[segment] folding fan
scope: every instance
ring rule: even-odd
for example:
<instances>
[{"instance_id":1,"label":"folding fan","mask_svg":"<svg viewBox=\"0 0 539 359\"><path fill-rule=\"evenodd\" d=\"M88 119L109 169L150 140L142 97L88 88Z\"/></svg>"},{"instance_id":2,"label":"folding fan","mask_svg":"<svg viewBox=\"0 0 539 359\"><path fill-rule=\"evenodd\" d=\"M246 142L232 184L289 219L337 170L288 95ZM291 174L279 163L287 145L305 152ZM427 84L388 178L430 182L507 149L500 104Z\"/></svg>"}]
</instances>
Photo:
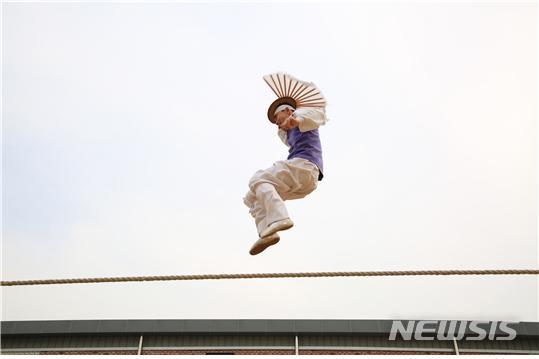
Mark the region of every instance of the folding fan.
<instances>
[{"instance_id":1,"label":"folding fan","mask_svg":"<svg viewBox=\"0 0 539 359\"><path fill-rule=\"evenodd\" d=\"M262 77L264 80L278 97L269 107L267 114L269 119L273 124L274 112L280 105L287 104L295 108L309 107L322 108L326 107L326 101L320 90L316 86L314 83L304 82L286 73L278 72L279 73L270 74Z\"/></svg>"}]
</instances>

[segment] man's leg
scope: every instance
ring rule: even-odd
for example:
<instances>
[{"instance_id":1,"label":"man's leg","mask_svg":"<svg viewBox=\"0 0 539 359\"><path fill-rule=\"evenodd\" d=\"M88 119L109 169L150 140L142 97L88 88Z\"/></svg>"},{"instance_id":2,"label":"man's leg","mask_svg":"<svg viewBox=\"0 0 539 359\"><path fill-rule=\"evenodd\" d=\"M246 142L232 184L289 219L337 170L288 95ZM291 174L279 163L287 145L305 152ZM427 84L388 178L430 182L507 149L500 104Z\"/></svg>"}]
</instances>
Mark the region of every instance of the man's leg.
<instances>
[{"instance_id":1,"label":"man's leg","mask_svg":"<svg viewBox=\"0 0 539 359\"><path fill-rule=\"evenodd\" d=\"M249 208L249 212L254 219L257 229L257 233L262 232L267 226L266 216L266 212L262 202L257 200L256 195L252 190L249 190L243 200L245 205Z\"/></svg>"},{"instance_id":2,"label":"man's leg","mask_svg":"<svg viewBox=\"0 0 539 359\"><path fill-rule=\"evenodd\" d=\"M290 219L283 200L273 185L268 183L260 183L256 188L256 196L258 201L264 209L266 213L265 228L259 226L260 232L258 233L261 238L291 228L295 223Z\"/></svg>"},{"instance_id":3,"label":"man's leg","mask_svg":"<svg viewBox=\"0 0 539 359\"><path fill-rule=\"evenodd\" d=\"M250 182L254 184L250 186L251 188L244 198L244 204L249 207L249 211L255 222L259 236L261 236L262 232L267 229L269 225L284 219L288 219L289 215L283 200L272 182L264 182L270 176L264 171L257 171Z\"/></svg>"},{"instance_id":4,"label":"man's leg","mask_svg":"<svg viewBox=\"0 0 539 359\"><path fill-rule=\"evenodd\" d=\"M265 183L261 183L257 186L252 186L243 199L245 205L249 207L249 211L251 215L255 220L256 227L260 237L251 248L249 252L252 255L257 255L266 249L266 248L279 242L280 238L278 233L273 233L269 235L262 237L260 235L268 226L267 213L266 209L269 204L275 201L275 198L271 199L274 194L275 189L272 185ZM250 181L257 181L263 172L264 171L258 171ZM270 198L268 202L268 197Z\"/></svg>"},{"instance_id":5,"label":"man's leg","mask_svg":"<svg viewBox=\"0 0 539 359\"><path fill-rule=\"evenodd\" d=\"M267 228L274 223L290 218L286 207L284 201L273 184L267 183L261 183L257 185L255 190L257 201L262 208L266 215L264 225L261 226L262 230L258 231L261 237L262 237L270 233L264 233Z\"/></svg>"},{"instance_id":6,"label":"man's leg","mask_svg":"<svg viewBox=\"0 0 539 359\"><path fill-rule=\"evenodd\" d=\"M293 225L283 200L301 198L305 196L316 188L318 171L315 165L306 160L300 159L293 159L284 161L278 161L271 167L265 170L257 171L249 181L250 190L244 198L244 202L250 209L250 213L255 219L259 236L263 237L258 240L251 250L251 254L258 254L268 246L279 241L276 231L288 229Z\"/></svg>"},{"instance_id":7,"label":"man's leg","mask_svg":"<svg viewBox=\"0 0 539 359\"><path fill-rule=\"evenodd\" d=\"M290 186L286 183L290 181L291 176L286 172L290 171L286 165L286 161L276 161L271 168L257 171L252 177L249 182L250 191L243 201L250 207L250 213L255 219L259 236L265 236L275 232L274 228L268 229L269 226L283 220L289 220L289 215L282 197L290 190ZM286 225L278 230L288 229L292 225Z\"/></svg>"}]
</instances>

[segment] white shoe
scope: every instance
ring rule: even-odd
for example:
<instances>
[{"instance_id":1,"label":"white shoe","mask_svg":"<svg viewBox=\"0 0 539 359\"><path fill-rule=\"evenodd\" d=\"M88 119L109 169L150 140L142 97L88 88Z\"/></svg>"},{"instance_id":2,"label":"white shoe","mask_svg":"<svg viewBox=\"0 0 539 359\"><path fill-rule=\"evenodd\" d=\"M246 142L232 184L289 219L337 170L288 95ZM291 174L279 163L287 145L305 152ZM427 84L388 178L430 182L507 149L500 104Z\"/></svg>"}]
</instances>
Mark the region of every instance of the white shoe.
<instances>
[{"instance_id":1,"label":"white shoe","mask_svg":"<svg viewBox=\"0 0 539 359\"><path fill-rule=\"evenodd\" d=\"M260 253L270 246L278 243L280 239L280 238L277 232L268 236L262 237L257 240L251 248L249 252L252 255L256 255Z\"/></svg>"},{"instance_id":2,"label":"white shoe","mask_svg":"<svg viewBox=\"0 0 539 359\"><path fill-rule=\"evenodd\" d=\"M265 237L273 234L279 231L286 230L292 227L294 224L292 220L288 218L282 220L274 222L271 224L265 229L260 233L260 238Z\"/></svg>"}]
</instances>

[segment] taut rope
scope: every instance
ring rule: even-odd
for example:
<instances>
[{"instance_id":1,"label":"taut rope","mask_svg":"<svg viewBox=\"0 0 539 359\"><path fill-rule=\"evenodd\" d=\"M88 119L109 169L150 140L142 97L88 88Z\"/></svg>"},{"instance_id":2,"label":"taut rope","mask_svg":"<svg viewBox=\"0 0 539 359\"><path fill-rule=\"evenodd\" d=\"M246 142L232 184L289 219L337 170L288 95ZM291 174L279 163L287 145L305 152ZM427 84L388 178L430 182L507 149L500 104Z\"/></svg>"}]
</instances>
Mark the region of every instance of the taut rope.
<instances>
[{"instance_id":1,"label":"taut rope","mask_svg":"<svg viewBox=\"0 0 539 359\"><path fill-rule=\"evenodd\" d=\"M94 283L117 282L169 281L176 280L205 280L228 279L256 279L279 278L303 278L326 277L361 277L384 276L412 276L449 275L539 275L539 269L503 269L499 270L431 270L409 271L372 271L350 272L310 272L288 273L265 273L243 274L214 274L192 275L147 276L129 277L78 278L70 279L55 279L33 280L11 281L2 281L1 286L47 285L58 284Z\"/></svg>"}]
</instances>

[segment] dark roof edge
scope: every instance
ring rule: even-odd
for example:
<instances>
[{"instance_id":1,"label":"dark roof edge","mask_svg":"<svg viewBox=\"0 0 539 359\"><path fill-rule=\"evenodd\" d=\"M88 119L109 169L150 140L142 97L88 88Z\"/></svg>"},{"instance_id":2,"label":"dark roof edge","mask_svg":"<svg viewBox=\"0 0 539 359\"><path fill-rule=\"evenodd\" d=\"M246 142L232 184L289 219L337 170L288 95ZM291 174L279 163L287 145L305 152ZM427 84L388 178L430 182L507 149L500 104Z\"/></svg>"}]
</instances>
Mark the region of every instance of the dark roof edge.
<instances>
[{"instance_id":1,"label":"dark roof edge","mask_svg":"<svg viewBox=\"0 0 539 359\"><path fill-rule=\"evenodd\" d=\"M147 319L143 320L132 319L128 320L54 320L32 321L1 321L1 335L58 334L158 334L174 333L213 334L261 334L268 333L287 334L294 333L335 334L389 334L394 321L400 321L405 326L418 323L419 319L414 320L398 319L368 319L364 320L324 319L220 319L216 320L206 319ZM515 330L519 337L539 337L539 322L508 322L509 327ZM489 331L489 328L496 328L496 333L506 336L506 332L500 330L498 321L479 321L478 326ZM446 320L429 320L429 328L435 328ZM467 327L466 334L476 334ZM412 321L416 323L408 323Z\"/></svg>"}]
</instances>

